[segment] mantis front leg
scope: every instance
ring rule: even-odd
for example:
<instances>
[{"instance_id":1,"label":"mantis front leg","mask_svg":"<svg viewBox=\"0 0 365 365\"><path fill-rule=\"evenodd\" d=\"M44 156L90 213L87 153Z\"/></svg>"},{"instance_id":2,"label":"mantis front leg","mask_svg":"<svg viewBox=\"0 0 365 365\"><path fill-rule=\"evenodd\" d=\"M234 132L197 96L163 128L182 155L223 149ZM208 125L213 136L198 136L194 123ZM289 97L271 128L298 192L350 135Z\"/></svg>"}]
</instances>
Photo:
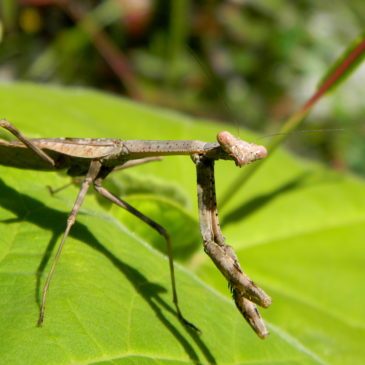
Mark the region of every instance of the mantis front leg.
<instances>
[{"instance_id":1,"label":"mantis front leg","mask_svg":"<svg viewBox=\"0 0 365 365\"><path fill-rule=\"evenodd\" d=\"M264 338L269 334L255 304L254 303L267 308L271 303L271 299L263 290L256 286L252 280L242 271L238 259L231 246L225 244L225 239L220 229L217 208L214 175L214 161L201 155L193 155L192 158L196 165L197 173L197 179L198 197L200 228L203 239L204 249L227 280L231 289L236 306L260 338Z\"/></svg>"}]
</instances>

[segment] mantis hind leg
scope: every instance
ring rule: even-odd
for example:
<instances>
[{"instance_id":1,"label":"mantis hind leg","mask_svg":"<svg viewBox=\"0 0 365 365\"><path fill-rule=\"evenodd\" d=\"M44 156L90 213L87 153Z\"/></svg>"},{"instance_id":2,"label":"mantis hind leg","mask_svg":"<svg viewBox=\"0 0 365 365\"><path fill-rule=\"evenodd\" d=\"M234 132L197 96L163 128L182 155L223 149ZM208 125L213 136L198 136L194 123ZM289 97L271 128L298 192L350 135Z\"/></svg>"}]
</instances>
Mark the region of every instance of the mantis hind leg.
<instances>
[{"instance_id":1,"label":"mantis hind leg","mask_svg":"<svg viewBox=\"0 0 365 365\"><path fill-rule=\"evenodd\" d=\"M97 178L94 182L94 187L98 193L99 193L104 197L120 207L126 210L147 224L162 236L165 240L166 244L169 263L172 290L173 294L173 302L175 306L178 318L183 324L191 328L200 334L202 332L193 324L184 318L181 311L179 306L176 286L172 246L169 234L167 232L163 227L130 205L101 186L103 181L109 172L107 172Z\"/></svg>"},{"instance_id":2,"label":"mantis hind leg","mask_svg":"<svg viewBox=\"0 0 365 365\"><path fill-rule=\"evenodd\" d=\"M5 120L0 120L0 127L1 127L7 130L17 138L23 143L30 149L34 151L37 155L47 162L52 166L55 166L55 161L43 151L38 147L29 139L24 136L18 129L9 122Z\"/></svg>"}]
</instances>

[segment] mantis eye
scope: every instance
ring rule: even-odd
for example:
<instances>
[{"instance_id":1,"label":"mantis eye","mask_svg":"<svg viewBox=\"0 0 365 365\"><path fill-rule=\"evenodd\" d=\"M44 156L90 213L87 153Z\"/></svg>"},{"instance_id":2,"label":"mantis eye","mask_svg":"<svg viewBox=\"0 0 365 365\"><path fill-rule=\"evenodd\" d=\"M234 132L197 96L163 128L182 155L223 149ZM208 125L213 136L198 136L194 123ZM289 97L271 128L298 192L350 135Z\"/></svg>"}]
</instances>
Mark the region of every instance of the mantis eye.
<instances>
[{"instance_id":1,"label":"mantis eye","mask_svg":"<svg viewBox=\"0 0 365 365\"><path fill-rule=\"evenodd\" d=\"M267 150L264 146L258 145L253 145L255 148L255 158L258 159L262 159L266 157L267 155Z\"/></svg>"}]
</instances>

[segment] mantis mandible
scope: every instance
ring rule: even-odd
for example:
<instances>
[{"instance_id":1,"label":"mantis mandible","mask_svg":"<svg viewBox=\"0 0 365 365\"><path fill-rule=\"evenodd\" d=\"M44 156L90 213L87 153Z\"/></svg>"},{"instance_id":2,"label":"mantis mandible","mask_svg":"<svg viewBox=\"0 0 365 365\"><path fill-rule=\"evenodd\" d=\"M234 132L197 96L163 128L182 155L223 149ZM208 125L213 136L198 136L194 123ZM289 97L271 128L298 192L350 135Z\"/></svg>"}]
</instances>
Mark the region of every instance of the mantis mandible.
<instances>
[{"instance_id":1,"label":"mantis mandible","mask_svg":"<svg viewBox=\"0 0 365 365\"><path fill-rule=\"evenodd\" d=\"M53 275L67 237L75 221L89 187L93 185L94 189L104 197L137 217L154 229L165 239L168 256L173 298L177 316L182 323L200 333L196 326L184 318L179 306L175 278L171 240L166 229L127 203L104 188L102 184L105 178L114 171L160 158L167 155L189 155L196 166L199 215L200 227L205 251L228 281L237 308L260 338L266 338L268 332L255 304L267 308L271 303L271 298L244 273L231 246L227 245L219 226L214 179L214 162L219 159L232 160L240 167L265 157L267 152L264 147L246 142L225 131L218 133L217 138L218 142L210 143L194 140L155 141L137 140L74 138L50 138L28 139L8 121L0 119L0 127L4 128L14 135L18 140L8 142L0 139L0 164L17 168L50 171L66 169L68 174L73 177L83 176L82 185L67 221L66 227L54 258L43 289L42 300L38 322L38 326L43 325L47 296Z\"/></svg>"}]
</instances>

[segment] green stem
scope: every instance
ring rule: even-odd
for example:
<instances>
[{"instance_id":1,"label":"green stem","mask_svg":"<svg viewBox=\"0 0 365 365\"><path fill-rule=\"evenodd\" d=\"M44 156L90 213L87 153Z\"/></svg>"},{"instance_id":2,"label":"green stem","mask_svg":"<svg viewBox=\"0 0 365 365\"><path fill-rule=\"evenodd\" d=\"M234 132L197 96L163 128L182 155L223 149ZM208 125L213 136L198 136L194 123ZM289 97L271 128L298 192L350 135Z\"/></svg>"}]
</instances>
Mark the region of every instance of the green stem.
<instances>
[{"instance_id":1,"label":"green stem","mask_svg":"<svg viewBox=\"0 0 365 365\"><path fill-rule=\"evenodd\" d=\"M220 206L226 205L234 195L254 174L273 153L276 149L288 136L292 131L298 127L312 108L338 81L359 59L365 52L365 38L363 36L355 48L338 65L328 77L323 81L318 89L308 101L290 118L283 125L279 132L280 135L271 142L267 147L269 154L267 158L257 163L257 162L249 169L245 169L241 175L231 184L223 196L222 202Z\"/></svg>"}]
</instances>

